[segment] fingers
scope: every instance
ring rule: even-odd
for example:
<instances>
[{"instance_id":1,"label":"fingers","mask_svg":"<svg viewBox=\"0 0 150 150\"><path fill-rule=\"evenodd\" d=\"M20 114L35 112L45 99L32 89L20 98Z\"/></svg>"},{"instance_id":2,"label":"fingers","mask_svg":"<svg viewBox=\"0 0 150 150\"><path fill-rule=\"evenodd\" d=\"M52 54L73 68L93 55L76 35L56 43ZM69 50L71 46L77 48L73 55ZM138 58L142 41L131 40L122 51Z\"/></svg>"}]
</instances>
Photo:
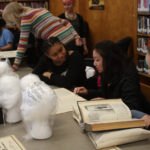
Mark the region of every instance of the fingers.
<instances>
[{"instance_id":1,"label":"fingers","mask_svg":"<svg viewBox=\"0 0 150 150\"><path fill-rule=\"evenodd\" d=\"M145 123L145 127L148 128L150 125L150 115L145 115L140 119L143 119Z\"/></svg>"},{"instance_id":2,"label":"fingers","mask_svg":"<svg viewBox=\"0 0 150 150\"><path fill-rule=\"evenodd\" d=\"M90 100L104 100L104 98L100 97L97 97L92 99Z\"/></svg>"},{"instance_id":3,"label":"fingers","mask_svg":"<svg viewBox=\"0 0 150 150\"><path fill-rule=\"evenodd\" d=\"M82 92L84 88L85 87L77 87L75 88L74 89L74 93L77 94L83 93Z\"/></svg>"}]
</instances>

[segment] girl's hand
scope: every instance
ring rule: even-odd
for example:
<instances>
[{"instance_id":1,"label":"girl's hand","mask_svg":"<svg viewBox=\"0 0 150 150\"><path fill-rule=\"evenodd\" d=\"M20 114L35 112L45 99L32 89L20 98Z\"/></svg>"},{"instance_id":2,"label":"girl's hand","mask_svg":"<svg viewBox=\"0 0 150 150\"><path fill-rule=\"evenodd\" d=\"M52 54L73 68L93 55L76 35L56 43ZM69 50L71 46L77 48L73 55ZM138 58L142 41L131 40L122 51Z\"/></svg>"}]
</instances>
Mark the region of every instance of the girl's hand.
<instances>
[{"instance_id":1,"label":"girl's hand","mask_svg":"<svg viewBox=\"0 0 150 150\"><path fill-rule=\"evenodd\" d=\"M78 46L82 46L83 44L82 39L80 37L76 37L78 38L75 38L75 44Z\"/></svg>"},{"instance_id":2,"label":"girl's hand","mask_svg":"<svg viewBox=\"0 0 150 150\"><path fill-rule=\"evenodd\" d=\"M45 72L44 71L43 76L46 77L50 79L52 72Z\"/></svg>"},{"instance_id":3,"label":"girl's hand","mask_svg":"<svg viewBox=\"0 0 150 150\"><path fill-rule=\"evenodd\" d=\"M145 124L145 126L147 129L150 125L150 115L145 115L140 119L144 120Z\"/></svg>"},{"instance_id":4,"label":"girl's hand","mask_svg":"<svg viewBox=\"0 0 150 150\"><path fill-rule=\"evenodd\" d=\"M90 100L104 100L104 98L100 97L97 97L92 99Z\"/></svg>"},{"instance_id":5,"label":"girl's hand","mask_svg":"<svg viewBox=\"0 0 150 150\"><path fill-rule=\"evenodd\" d=\"M74 89L74 93L77 94L84 94L84 95L88 94L88 90L84 87L77 87L75 88Z\"/></svg>"}]
</instances>

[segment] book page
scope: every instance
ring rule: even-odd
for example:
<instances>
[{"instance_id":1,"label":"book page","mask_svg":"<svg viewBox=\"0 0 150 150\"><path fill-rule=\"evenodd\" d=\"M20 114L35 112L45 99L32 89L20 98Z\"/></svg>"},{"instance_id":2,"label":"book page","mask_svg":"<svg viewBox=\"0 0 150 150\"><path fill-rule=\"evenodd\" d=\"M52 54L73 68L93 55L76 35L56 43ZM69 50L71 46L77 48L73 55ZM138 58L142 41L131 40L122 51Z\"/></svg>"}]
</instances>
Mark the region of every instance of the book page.
<instances>
[{"instance_id":1,"label":"book page","mask_svg":"<svg viewBox=\"0 0 150 150\"><path fill-rule=\"evenodd\" d=\"M73 109L73 107L77 107L77 101L85 101L85 99L79 96L68 90L64 88L58 88L53 90L55 91L55 92L58 98L58 105L56 113L56 114L72 111Z\"/></svg>"},{"instance_id":2,"label":"book page","mask_svg":"<svg viewBox=\"0 0 150 150\"><path fill-rule=\"evenodd\" d=\"M86 123L102 123L120 121L131 120L131 113L128 107L123 103L121 99L117 99L113 100L112 99L110 100L102 100L94 101L82 102L78 102L81 113L83 118L83 122Z\"/></svg>"},{"instance_id":3,"label":"book page","mask_svg":"<svg viewBox=\"0 0 150 150\"><path fill-rule=\"evenodd\" d=\"M11 50L9 51L1 51L0 54L0 58L12 58L16 57L16 50Z\"/></svg>"},{"instance_id":4,"label":"book page","mask_svg":"<svg viewBox=\"0 0 150 150\"><path fill-rule=\"evenodd\" d=\"M13 135L9 136L8 136L0 138L0 150L26 150L17 138Z\"/></svg>"}]
</instances>

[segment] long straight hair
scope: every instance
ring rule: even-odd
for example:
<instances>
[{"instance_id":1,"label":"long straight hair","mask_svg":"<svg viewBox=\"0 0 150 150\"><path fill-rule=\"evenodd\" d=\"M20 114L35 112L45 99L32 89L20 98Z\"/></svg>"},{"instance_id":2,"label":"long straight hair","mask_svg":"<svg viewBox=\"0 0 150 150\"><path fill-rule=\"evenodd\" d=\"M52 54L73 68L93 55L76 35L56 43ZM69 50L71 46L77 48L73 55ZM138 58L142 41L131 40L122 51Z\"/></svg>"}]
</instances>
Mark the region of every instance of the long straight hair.
<instances>
[{"instance_id":1,"label":"long straight hair","mask_svg":"<svg viewBox=\"0 0 150 150\"><path fill-rule=\"evenodd\" d=\"M125 73L129 63L129 59L124 53L122 49L115 43L111 41L103 41L101 42L96 44L94 48L94 52L95 50L103 59L103 70L105 70L101 73L103 81L107 84L109 84L115 82L117 80L119 80L122 74Z\"/></svg>"}]
</instances>

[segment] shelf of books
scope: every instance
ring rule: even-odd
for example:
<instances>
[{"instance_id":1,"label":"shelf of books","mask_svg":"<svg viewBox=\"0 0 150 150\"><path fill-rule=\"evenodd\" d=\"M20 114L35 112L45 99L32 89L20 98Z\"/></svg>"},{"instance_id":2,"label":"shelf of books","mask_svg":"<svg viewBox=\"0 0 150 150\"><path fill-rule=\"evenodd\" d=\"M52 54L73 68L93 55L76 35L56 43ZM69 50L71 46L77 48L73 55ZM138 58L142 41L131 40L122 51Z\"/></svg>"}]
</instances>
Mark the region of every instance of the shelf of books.
<instances>
[{"instance_id":1,"label":"shelf of books","mask_svg":"<svg viewBox=\"0 0 150 150\"><path fill-rule=\"evenodd\" d=\"M145 76L143 75L148 74L149 70L147 65L145 61L145 56L147 52L149 47L150 47L150 0L138 0L138 5L137 22L137 60L138 58L137 63L137 69L140 73L141 76Z\"/></svg>"},{"instance_id":2,"label":"shelf of books","mask_svg":"<svg viewBox=\"0 0 150 150\"><path fill-rule=\"evenodd\" d=\"M25 6L28 6L34 8L42 8L40 7L44 8L49 9L49 5L47 4L49 4L49 0L0 0L0 10L2 11L9 2L16 1L20 3Z\"/></svg>"}]
</instances>

